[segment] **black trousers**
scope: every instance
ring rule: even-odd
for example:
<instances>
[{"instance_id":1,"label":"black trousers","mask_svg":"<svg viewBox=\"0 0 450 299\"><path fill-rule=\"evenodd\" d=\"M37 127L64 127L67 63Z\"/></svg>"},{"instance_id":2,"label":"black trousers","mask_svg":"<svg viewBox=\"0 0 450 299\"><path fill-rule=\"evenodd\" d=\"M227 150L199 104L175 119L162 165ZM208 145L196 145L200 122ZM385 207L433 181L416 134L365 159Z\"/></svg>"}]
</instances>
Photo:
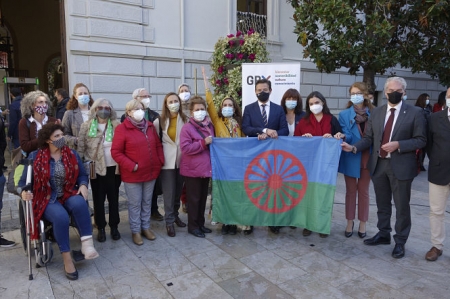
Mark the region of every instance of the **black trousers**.
<instances>
[{"instance_id":1,"label":"black trousers","mask_svg":"<svg viewBox=\"0 0 450 299\"><path fill-rule=\"evenodd\" d=\"M152 197L151 212L151 214L158 212L158 201L157 203L158 196L162 194L161 181L160 177L158 175L158 177L156 180L154 189Z\"/></svg>"},{"instance_id":2,"label":"black trousers","mask_svg":"<svg viewBox=\"0 0 450 299\"><path fill-rule=\"evenodd\" d=\"M120 222L119 211L119 189L121 182L121 176L115 174L116 166L107 167L106 176L97 175L97 178L90 180L92 191L94 207L94 219L98 229L103 229L106 227L105 210L105 199L108 198L109 208L109 226L116 229Z\"/></svg>"},{"instance_id":3,"label":"black trousers","mask_svg":"<svg viewBox=\"0 0 450 299\"><path fill-rule=\"evenodd\" d=\"M187 204L188 212L188 231L192 231L199 228L204 226L205 222L205 212L208 190L209 182L210 178L190 177L184 177L186 189Z\"/></svg>"},{"instance_id":4,"label":"black trousers","mask_svg":"<svg viewBox=\"0 0 450 299\"><path fill-rule=\"evenodd\" d=\"M405 244L408 238L411 228L411 215L410 208L411 186L413 180L398 180L393 173L389 159L383 159L379 158L372 179L376 196L378 222L377 225L379 232L382 237L390 237L391 228L392 200L393 199L396 210L396 216L394 241L398 244Z\"/></svg>"}]
</instances>

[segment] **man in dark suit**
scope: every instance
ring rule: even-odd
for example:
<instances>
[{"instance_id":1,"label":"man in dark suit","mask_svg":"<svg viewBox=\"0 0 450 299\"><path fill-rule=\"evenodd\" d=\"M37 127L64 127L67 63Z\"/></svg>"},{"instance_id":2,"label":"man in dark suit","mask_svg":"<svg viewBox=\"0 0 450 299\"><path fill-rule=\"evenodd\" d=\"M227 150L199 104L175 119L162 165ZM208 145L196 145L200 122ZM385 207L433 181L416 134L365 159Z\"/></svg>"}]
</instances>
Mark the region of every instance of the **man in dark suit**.
<instances>
[{"instance_id":1,"label":"man in dark suit","mask_svg":"<svg viewBox=\"0 0 450 299\"><path fill-rule=\"evenodd\" d=\"M19 132L18 127L20 119L21 121L22 116L20 108L22 99L23 97L21 88L17 87L13 87L10 92L13 98L11 105L10 104L9 123L8 136L12 142L14 148L18 148L20 146L19 141Z\"/></svg>"},{"instance_id":2,"label":"man in dark suit","mask_svg":"<svg viewBox=\"0 0 450 299\"><path fill-rule=\"evenodd\" d=\"M372 177L376 197L378 221L377 225L379 232L373 237L364 241L366 245L390 244L391 240L390 234L392 230L390 223L392 211L391 199L393 198L396 209L396 219L394 240L396 244L392 253L393 258L402 258L405 253L405 244L409 235L411 227L410 199L412 182L417 173L416 150L422 148L426 145L426 127L424 115L421 109L405 103L402 99L406 92L406 81L400 77L392 77L387 79L384 88L385 95L388 100L388 104L383 105L373 110L366 126L365 134L362 139L352 146L343 141L342 147L344 151L356 153L373 146L368 166Z\"/></svg>"},{"instance_id":3,"label":"man in dark suit","mask_svg":"<svg viewBox=\"0 0 450 299\"><path fill-rule=\"evenodd\" d=\"M447 200L450 193L450 157L449 153L450 143L450 87L446 93L446 101L447 109L431 114L429 121L429 129L428 136L427 151L429 158L429 170L428 174L429 188L430 217L431 242L433 247L427 252L425 258L429 261L436 261L443 251L443 245L445 238L445 218Z\"/></svg>"},{"instance_id":4,"label":"man in dark suit","mask_svg":"<svg viewBox=\"0 0 450 299\"><path fill-rule=\"evenodd\" d=\"M288 136L289 131L286 119L286 115L282 107L274 103L270 102L269 98L272 90L270 81L266 79L262 79L255 82L255 93L258 100L255 102L246 106L244 112L242 122L242 129L245 135L249 137L258 137L259 140L264 140L268 138L276 138L279 136ZM279 234L280 227L274 226L269 226L270 230L275 234ZM244 234L250 234L253 228L251 225L250 230L244 230Z\"/></svg>"}]
</instances>

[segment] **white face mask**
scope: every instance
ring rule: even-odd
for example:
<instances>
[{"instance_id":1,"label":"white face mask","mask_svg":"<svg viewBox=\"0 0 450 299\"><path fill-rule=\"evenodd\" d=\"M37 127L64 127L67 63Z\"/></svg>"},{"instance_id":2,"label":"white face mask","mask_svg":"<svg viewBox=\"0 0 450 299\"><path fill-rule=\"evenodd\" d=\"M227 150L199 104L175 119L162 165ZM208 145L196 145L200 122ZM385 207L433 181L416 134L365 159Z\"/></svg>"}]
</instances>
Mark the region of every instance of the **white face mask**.
<instances>
[{"instance_id":1,"label":"white face mask","mask_svg":"<svg viewBox=\"0 0 450 299\"><path fill-rule=\"evenodd\" d=\"M322 112L323 106L319 104L315 104L311 106L310 105L310 109L313 114L318 114Z\"/></svg>"},{"instance_id":2,"label":"white face mask","mask_svg":"<svg viewBox=\"0 0 450 299\"><path fill-rule=\"evenodd\" d=\"M429 105L430 101L428 98L426 101L426 105Z\"/></svg>"},{"instance_id":3,"label":"white face mask","mask_svg":"<svg viewBox=\"0 0 450 299\"><path fill-rule=\"evenodd\" d=\"M296 108L297 104L297 101L295 100L286 100L285 102L286 108L291 110Z\"/></svg>"},{"instance_id":4,"label":"white face mask","mask_svg":"<svg viewBox=\"0 0 450 299\"><path fill-rule=\"evenodd\" d=\"M180 106L179 102L175 102L177 103L168 104L168 108L170 112L177 113L179 110L179 106Z\"/></svg>"},{"instance_id":5,"label":"white face mask","mask_svg":"<svg viewBox=\"0 0 450 299\"><path fill-rule=\"evenodd\" d=\"M135 110L132 115L135 120L139 122L144 118L145 112L144 110L140 109L139 110Z\"/></svg>"},{"instance_id":6,"label":"white face mask","mask_svg":"<svg viewBox=\"0 0 450 299\"><path fill-rule=\"evenodd\" d=\"M150 98L145 98L141 100L141 103L145 106L143 107L148 108L150 103Z\"/></svg>"},{"instance_id":7,"label":"white face mask","mask_svg":"<svg viewBox=\"0 0 450 299\"><path fill-rule=\"evenodd\" d=\"M195 120L200 122L204 120L206 116L206 111L204 110L198 110L200 111L195 111L193 114Z\"/></svg>"},{"instance_id":8,"label":"white face mask","mask_svg":"<svg viewBox=\"0 0 450 299\"><path fill-rule=\"evenodd\" d=\"M447 107L450 107L450 98L448 98L450 97L446 98L446 103Z\"/></svg>"},{"instance_id":9,"label":"white face mask","mask_svg":"<svg viewBox=\"0 0 450 299\"><path fill-rule=\"evenodd\" d=\"M179 96L182 101L185 102L189 100L191 95L190 92L183 92L179 93Z\"/></svg>"}]
</instances>

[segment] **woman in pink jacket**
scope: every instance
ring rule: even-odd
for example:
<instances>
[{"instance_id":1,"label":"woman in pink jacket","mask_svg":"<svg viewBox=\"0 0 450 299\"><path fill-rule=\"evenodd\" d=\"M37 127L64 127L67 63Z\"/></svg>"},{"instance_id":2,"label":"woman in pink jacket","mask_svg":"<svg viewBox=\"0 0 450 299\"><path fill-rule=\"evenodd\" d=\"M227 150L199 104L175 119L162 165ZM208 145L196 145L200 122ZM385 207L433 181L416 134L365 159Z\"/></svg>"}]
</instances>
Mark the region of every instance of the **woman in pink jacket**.
<instances>
[{"instance_id":1,"label":"woman in pink jacket","mask_svg":"<svg viewBox=\"0 0 450 299\"><path fill-rule=\"evenodd\" d=\"M119 164L122 179L128 199L128 208L129 220L133 242L138 245L143 245L141 234L150 240L154 240L156 237L150 229L151 201L156 178L157 178L164 163L164 156L161 143L155 128L152 123L143 118L145 113L143 104L135 99L126 104L126 118L123 123L117 126L112 144L111 152L113 159Z\"/></svg>"},{"instance_id":2,"label":"woman in pink jacket","mask_svg":"<svg viewBox=\"0 0 450 299\"><path fill-rule=\"evenodd\" d=\"M212 142L212 138L214 135L214 127L209 119L206 115L206 104L204 99L200 97L193 97L190 102L190 113L191 117L187 123L182 127L180 135L180 142L181 154L180 173L184 176L188 206L188 232L197 237L205 238L205 233L211 233L212 231L204 226L205 222L205 211L209 182L212 172L209 146Z\"/></svg>"}]
</instances>

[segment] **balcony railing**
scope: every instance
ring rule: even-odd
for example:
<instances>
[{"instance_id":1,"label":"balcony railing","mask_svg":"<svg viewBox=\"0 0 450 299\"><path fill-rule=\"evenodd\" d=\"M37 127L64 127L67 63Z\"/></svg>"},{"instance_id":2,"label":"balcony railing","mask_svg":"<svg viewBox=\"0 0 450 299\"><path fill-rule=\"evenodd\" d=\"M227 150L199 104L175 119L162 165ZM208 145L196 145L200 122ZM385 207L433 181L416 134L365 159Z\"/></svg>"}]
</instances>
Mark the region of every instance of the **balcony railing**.
<instances>
[{"instance_id":1,"label":"balcony railing","mask_svg":"<svg viewBox=\"0 0 450 299\"><path fill-rule=\"evenodd\" d=\"M244 12L238 11L237 14L237 20L236 29L241 32L246 33L248 30L253 29L254 31L259 33L262 37L266 37L267 36L266 29L267 28L266 21L267 18L266 15L262 15L254 13L248 12Z\"/></svg>"}]
</instances>

